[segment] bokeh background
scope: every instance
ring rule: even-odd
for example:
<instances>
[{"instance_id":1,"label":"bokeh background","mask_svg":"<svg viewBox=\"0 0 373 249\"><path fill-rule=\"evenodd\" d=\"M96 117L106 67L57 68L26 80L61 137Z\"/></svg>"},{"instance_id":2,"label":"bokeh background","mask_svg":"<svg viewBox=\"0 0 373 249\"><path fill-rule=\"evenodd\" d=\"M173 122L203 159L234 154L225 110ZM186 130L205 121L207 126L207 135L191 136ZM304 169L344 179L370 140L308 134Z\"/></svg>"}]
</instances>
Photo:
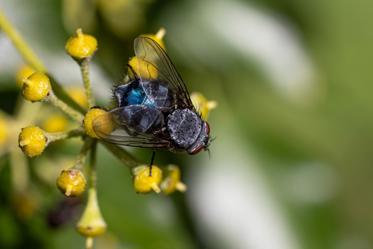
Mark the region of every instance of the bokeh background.
<instances>
[{"instance_id":1,"label":"bokeh background","mask_svg":"<svg viewBox=\"0 0 373 249\"><path fill-rule=\"evenodd\" d=\"M182 167L184 180L190 189L184 194L177 193L170 197L154 195L137 195L133 190L129 170L103 149L99 149L98 170L98 191L101 208L108 225L108 233L97 241L96 248L151 249L364 249L373 248L373 96L373 48L373 2L369 0L161 0L0 0L0 7L45 63L52 74L67 86L78 86L81 81L78 67L64 52L64 41L79 27L97 37L100 47L94 58L91 73L95 93L103 106L110 102L112 86L123 78L128 57L133 55L132 40L142 33L154 33L162 26L168 31L165 40L168 51L191 91L201 91L207 98L219 101L219 107L211 113L209 120L216 139L211 146L211 158L205 153L193 157L162 152L157 158L157 164L175 163ZM78 140L48 148L48 155L25 161L14 140L3 145L0 161L0 248L84 248L84 238L75 232L74 226L83 206L80 200L67 202L53 185L60 168L69 164L79 150ZM0 109L15 116L19 89L15 82L15 74L23 62L5 35L0 30ZM132 150L140 158L147 161L151 152ZM14 191L21 182L27 184L27 190L21 193ZM15 117L29 125L26 112Z\"/></svg>"}]
</instances>

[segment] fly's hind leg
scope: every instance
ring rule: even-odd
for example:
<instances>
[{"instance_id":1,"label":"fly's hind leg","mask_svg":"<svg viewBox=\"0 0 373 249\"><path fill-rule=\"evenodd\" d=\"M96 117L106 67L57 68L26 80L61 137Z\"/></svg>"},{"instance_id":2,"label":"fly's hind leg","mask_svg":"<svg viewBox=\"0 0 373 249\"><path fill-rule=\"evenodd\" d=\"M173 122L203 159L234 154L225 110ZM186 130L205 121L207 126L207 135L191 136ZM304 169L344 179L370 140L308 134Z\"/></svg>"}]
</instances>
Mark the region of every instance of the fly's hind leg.
<instances>
[{"instance_id":1,"label":"fly's hind leg","mask_svg":"<svg viewBox=\"0 0 373 249\"><path fill-rule=\"evenodd\" d=\"M155 151L153 150L150 163L149 170L149 176L152 176L152 169L155 158Z\"/></svg>"}]
</instances>

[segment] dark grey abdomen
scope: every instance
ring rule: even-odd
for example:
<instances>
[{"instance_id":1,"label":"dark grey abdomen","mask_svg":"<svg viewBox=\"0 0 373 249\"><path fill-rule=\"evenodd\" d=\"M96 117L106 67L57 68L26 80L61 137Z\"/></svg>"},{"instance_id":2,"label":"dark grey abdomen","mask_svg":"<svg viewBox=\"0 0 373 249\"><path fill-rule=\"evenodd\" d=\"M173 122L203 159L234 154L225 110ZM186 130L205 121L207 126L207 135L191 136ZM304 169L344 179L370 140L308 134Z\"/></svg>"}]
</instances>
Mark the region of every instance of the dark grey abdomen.
<instances>
[{"instance_id":1,"label":"dark grey abdomen","mask_svg":"<svg viewBox=\"0 0 373 249\"><path fill-rule=\"evenodd\" d=\"M168 117L167 123L167 127L169 134L175 145L181 149L187 149L194 144L198 137L201 132L202 126L202 121L200 117L194 112L188 109L177 109L171 113Z\"/></svg>"}]
</instances>

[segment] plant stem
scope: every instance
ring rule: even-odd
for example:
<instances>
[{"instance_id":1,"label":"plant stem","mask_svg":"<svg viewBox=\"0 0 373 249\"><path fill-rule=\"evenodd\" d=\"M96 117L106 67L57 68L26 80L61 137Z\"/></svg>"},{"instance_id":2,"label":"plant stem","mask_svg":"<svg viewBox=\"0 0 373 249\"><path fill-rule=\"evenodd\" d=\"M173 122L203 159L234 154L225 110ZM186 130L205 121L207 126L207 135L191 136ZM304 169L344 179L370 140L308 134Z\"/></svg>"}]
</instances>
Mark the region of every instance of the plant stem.
<instances>
[{"instance_id":1,"label":"plant stem","mask_svg":"<svg viewBox=\"0 0 373 249\"><path fill-rule=\"evenodd\" d=\"M78 169L82 169L84 164L85 164L86 157L88 153L88 152L91 148L92 147L93 139L86 137L86 138L79 154L77 158L74 166L73 167Z\"/></svg>"},{"instance_id":2,"label":"plant stem","mask_svg":"<svg viewBox=\"0 0 373 249\"><path fill-rule=\"evenodd\" d=\"M79 63L81 71L83 81L86 94L89 106L89 108L93 107L95 104L94 98L93 98L91 90L91 86L89 74L89 64L90 60L89 58L85 58L81 63Z\"/></svg>"},{"instance_id":3,"label":"plant stem","mask_svg":"<svg viewBox=\"0 0 373 249\"><path fill-rule=\"evenodd\" d=\"M130 168L132 168L137 166L141 163L138 160L125 150L118 146L113 144L107 143L103 141L100 141L110 152L126 166Z\"/></svg>"},{"instance_id":4,"label":"plant stem","mask_svg":"<svg viewBox=\"0 0 373 249\"><path fill-rule=\"evenodd\" d=\"M41 61L27 44L24 40L20 34L12 25L8 20L4 14L3 14L0 9L0 27L10 39L26 62L32 67L38 71L45 72L46 72L46 68L45 67Z\"/></svg>"},{"instance_id":5,"label":"plant stem","mask_svg":"<svg viewBox=\"0 0 373 249\"><path fill-rule=\"evenodd\" d=\"M84 118L82 114L72 108L64 102L59 99L53 92L54 91L50 91L50 93L46 101L48 101L55 106L61 110L69 116L80 123L81 124Z\"/></svg>"},{"instance_id":6,"label":"plant stem","mask_svg":"<svg viewBox=\"0 0 373 249\"><path fill-rule=\"evenodd\" d=\"M46 133L46 137L48 138L48 143L49 143L61 140L78 136L83 136L85 133L83 129L79 128L77 129L76 129L66 132L50 133Z\"/></svg>"},{"instance_id":7,"label":"plant stem","mask_svg":"<svg viewBox=\"0 0 373 249\"><path fill-rule=\"evenodd\" d=\"M96 178L97 180L96 171L96 164L97 146L97 140L94 140L92 146L91 145L90 160L90 188L96 188Z\"/></svg>"}]
</instances>

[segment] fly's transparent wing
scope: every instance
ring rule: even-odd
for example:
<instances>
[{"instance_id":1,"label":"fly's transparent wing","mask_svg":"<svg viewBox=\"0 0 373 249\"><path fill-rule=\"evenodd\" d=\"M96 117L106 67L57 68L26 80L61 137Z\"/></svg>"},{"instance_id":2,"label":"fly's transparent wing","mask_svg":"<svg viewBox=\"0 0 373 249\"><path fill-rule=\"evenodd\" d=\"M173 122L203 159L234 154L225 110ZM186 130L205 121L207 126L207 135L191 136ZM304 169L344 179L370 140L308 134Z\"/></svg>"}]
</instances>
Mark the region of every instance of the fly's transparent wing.
<instances>
[{"instance_id":1,"label":"fly's transparent wing","mask_svg":"<svg viewBox=\"0 0 373 249\"><path fill-rule=\"evenodd\" d=\"M195 109L194 108L190 98L188 90L186 86L169 57L164 50L160 47L158 43L152 39L144 36L140 36L134 40L134 48L137 61L137 66L134 70L138 77L143 81L147 81L156 79L161 83L166 84L171 90L174 93L177 105L183 108Z\"/></svg>"},{"instance_id":2,"label":"fly's transparent wing","mask_svg":"<svg viewBox=\"0 0 373 249\"><path fill-rule=\"evenodd\" d=\"M147 148L169 148L170 144L168 140L157 137L150 134L135 134L131 135L131 128L124 120L119 117L121 114L123 108L117 108L113 110L97 117L93 122L93 129L96 135L101 139L107 142L119 145L134 147Z\"/></svg>"}]
</instances>

